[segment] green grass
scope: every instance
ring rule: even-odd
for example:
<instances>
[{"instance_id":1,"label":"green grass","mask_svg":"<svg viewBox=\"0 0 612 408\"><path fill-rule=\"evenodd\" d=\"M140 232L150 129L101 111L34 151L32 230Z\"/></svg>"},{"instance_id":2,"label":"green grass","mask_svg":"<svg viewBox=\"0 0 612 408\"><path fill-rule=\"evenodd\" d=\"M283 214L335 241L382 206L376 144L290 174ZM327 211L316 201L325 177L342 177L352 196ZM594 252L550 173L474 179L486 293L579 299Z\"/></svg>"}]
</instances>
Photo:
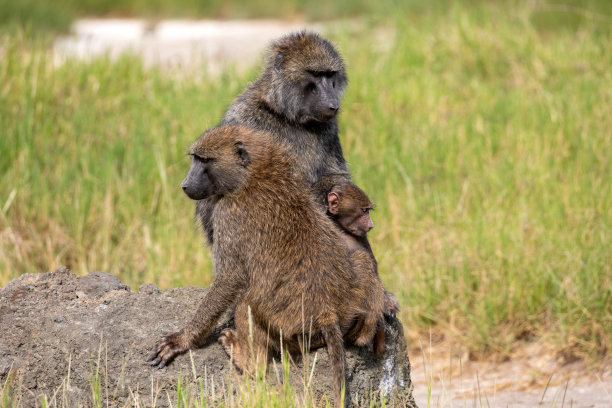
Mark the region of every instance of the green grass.
<instances>
[{"instance_id":1,"label":"green grass","mask_svg":"<svg viewBox=\"0 0 612 408\"><path fill-rule=\"evenodd\" d=\"M312 21L345 19L367 16L369 20L386 21L390 15L407 12L410 16L421 15L435 15L446 12L453 4L461 4L461 1L445 0L430 1L426 0L338 0L333 1L319 0L248 0L62 0L0 0L0 30L7 27L11 30L22 25L26 25L36 32L67 32L74 20L81 17L135 17L149 19L153 21L164 17L239 19L253 18L258 19L303 19ZM538 0L531 2L537 8L532 17L539 26L545 28L553 28L561 26L577 28L593 19L606 21L612 13L612 3L606 0ZM495 2L509 9L515 8L517 4L524 5L525 1L515 0L499 0ZM486 5L492 1L482 0L472 0L464 3L476 6Z\"/></svg>"},{"instance_id":2,"label":"green grass","mask_svg":"<svg viewBox=\"0 0 612 408\"><path fill-rule=\"evenodd\" d=\"M108 17L136 17L154 20L165 17L239 19L253 18L258 19L271 19L269 18L308 20L314 21L356 17L366 15L372 18L381 18L397 9L400 4L413 10L422 10L428 6L428 0L379 0L375 2L367 0L337 0L332 2L323 0L306 1L300 0L253 0L249 1L233 0L61 0L48 1L41 0L0 0L0 27L5 26L13 27L26 24L36 31L68 32L72 20L81 17L99 16Z\"/></svg>"},{"instance_id":3,"label":"green grass","mask_svg":"<svg viewBox=\"0 0 612 408\"><path fill-rule=\"evenodd\" d=\"M383 281L401 299L401 317L409 333L434 327L466 344L473 354L508 354L516 341L543 337L567 354L603 356L612 344L612 18L597 8L565 11L527 4L467 6L455 1L443 10L404 14L399 7L385 26L394 41L387 50L371 37L372 30L334 36L347 62L350 81L340 120L343 147L355 180L377 204L371 238ZM178 188L190 165L185 150L201 131L217 123L227 105L257 73L237 74L230 71L219 77L188 76L177 79L154 69L145 69L138 59L126 57L114 63L102 58L91 63L72 61L56 69L43 47L26 34L4 34L0 46L0 285L26 272L47 271L66 264L79 273L101 270L115 274L133 287L152 281L164 288L187 284L206 285L212 281L210 255L193 223L193 204Z\"/></svg>"}]
</instances>

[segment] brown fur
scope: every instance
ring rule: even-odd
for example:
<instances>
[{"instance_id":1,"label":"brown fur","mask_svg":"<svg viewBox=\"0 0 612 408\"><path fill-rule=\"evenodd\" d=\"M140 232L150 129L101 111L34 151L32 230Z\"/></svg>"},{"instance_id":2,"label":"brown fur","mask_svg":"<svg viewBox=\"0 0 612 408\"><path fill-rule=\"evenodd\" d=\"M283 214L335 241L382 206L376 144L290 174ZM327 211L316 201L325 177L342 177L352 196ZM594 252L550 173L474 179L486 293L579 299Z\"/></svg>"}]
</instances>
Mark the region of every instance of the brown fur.
<instances>
[{"instance_id":1,"label":"brown fur","mask_svg":"<svg viewBox=\"0 0 612 408\"><path fill-rule=\"evenodd\" d=\"M340 393L345 380L343 337L360 344L370 342L374 333L360 328L382 317L383 289L379 281L355 272L354 262L370 262L369 256L350 258L338 230L333 221L319 210L307 186L293 168L295 162L284 147L272 140L269 135L234 126L225 126L205 132L192 146L190 153L207 166L206 174L216 178L213 183L223 194L213 193L216 201L211 219L214 233L212 251L216 278L190 323L179 332L162 338L150 357L150 361L163 367L176 355L201 343L209 333L219 316L237 301L235 316L236 328L224 330L220 340L239 368L251 372L253 357L262 359L269 351L280 351L280 337L290 350L299 350L301 336L311 337L314 343L325 342L331 359L336 405L340 402ZM253 356L250 354L248 312L250 307L253 325ZM248 155L237 155L237 145L245 149ZM379 299L379 305L370 305L371 299Z\"/></svg>"},{"instance_id":2,"label":"brown fur","mask_svg":"<svg viewBox=\"0 0 612 408\"><path fill-rule=\"evenodd\" d=\"M309 77L309 72L334 72L335 91L339 103L347 83L344 62L331 43L317 34L308 32L298 32L283 37L273 42L269 48L265 66L259 78L240 94L228 108L220 125L240 125L256 130L270 133L275 141L285 143L290 152L296 159L295 169L307 183L306 188L310 188L323 209L327 193L333 185L345 181L349 181L350 177L343 154L338 134L338 125L336 115L326 118L312 117L312 112L305 108L308 96L304 91L304 86ZM195 213L206 234L208 242L212 245L213 233L210 218L214 204L214 198L198 201Z\"/></svg>"},{"instance_id":3,"label":"brown fur","mask_svg":"<svg viewBox=\"0 0 612 408\"><path fill-rule=\"evenodd\" d=\"M374 227L369 213L374 207L373 203L364 191L357 186L349 182L345 182L334 186L328 195L328 212L342 229L344 242L350 253L352 258L362 257L364 253L370 258L370 263L359 262L360 267L356 268L357 273L378 277L377 262L367 238L367 232ZM377 328L373 346L376 354L383 352L385 340L384 327L384 322L381 318L376 324ZM395 315L399 310L399 304L396 297L390 292L384 291L384 314ZM372 300L370 308L379 304L378 300Z\"/></svg>"}]
</instances>

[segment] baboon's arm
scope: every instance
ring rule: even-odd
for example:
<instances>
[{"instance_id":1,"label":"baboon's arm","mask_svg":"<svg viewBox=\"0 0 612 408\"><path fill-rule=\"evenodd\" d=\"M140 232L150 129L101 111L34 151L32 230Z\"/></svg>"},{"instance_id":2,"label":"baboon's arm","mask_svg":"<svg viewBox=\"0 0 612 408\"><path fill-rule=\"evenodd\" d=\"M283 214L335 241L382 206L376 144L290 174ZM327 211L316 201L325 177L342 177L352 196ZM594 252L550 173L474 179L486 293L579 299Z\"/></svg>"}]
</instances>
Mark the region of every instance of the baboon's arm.
<instances>
[{"instance_id":1,"label":"baboon's arm","mask_svg":"<svg viewBox=\"0 0 612 408\"><path fill-rule=\"evenodd\" d=\"M232 257L223 257L215 268L217 272L216 278L210 288L201 301L195 314L191 321L181 330L163 337L158 341L147 360L150 365L156 365L161 368L170 363L176 356L185 352L189 349L196 347L204 341L219 318L235 301L246 283L246 279L237 265L232 265Z\"/></svg>"},{"instance_id":2,"label":"baboon's arm","mask_svg":"<svg viewBox=\"0 0 612 408\"><path fill-rule=\"evenodd\" d=\"M183 330L189 339L192 346L196 346L202 343L206 338L220 317L229 307L233 305L244 289L247 279L240 271L238 265L233 265L233 257L224 257L225 259L217 261L217 266L215 267L216 277L209 290L201 301L195 314L191 321L187 324Z\"/></svg>"}]
</instances>

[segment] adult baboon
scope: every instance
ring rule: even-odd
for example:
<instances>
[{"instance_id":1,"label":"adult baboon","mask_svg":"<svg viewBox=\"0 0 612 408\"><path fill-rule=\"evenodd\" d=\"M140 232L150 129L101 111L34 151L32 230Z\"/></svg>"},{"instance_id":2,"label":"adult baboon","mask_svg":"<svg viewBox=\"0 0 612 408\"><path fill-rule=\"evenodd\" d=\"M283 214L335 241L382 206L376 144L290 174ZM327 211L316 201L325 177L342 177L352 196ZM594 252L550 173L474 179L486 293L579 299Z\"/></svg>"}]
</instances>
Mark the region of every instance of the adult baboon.
<instances>
[{"instance_id":1,"label":"adult baboon","mask_svg":"<svg viewBox=\"0 0 612 408\"><path fill-rule=\"evenodd\" d=\"M334 222L319 210L303 178L294 170L295 160L282 145L276 142L267 134L236 126L223 126L204 133L191 147L192 166L181 188L195 201L215 196L216 201L210 220L214 231L212 252L216 279L200 304L195 316L182 330L164 337L158 342L149 358L151 364L163 367L178 354L198 345L206 338L217 319L236 302L235 317L236 328L223 331L220 340L239 368L249 371L253 368L249 345L249 308L252 316L252 341L255 356L265 356L268 349L280 350L280 339L291 350L299 349L299 338L311 338L314 344L325 342L331 360L336 406L339 402L344 378L344 336L361 346L372 340L375 330L355 329L357 323L382 319L383 288L378 278L371 274L357 273L355 263L364 261L364 257L351 259ZM372 299L378 299L378 305L371 305Z\"/></svg>"},{"instance_id":2,"label":"adult baboon","mask_svg":"<svg viewBox=\"0 0 612 408\"><path fill-rule=\"evenodd\" d=\"M237 97L227 110L221 124L240 125L270 133L275 140L286 144L295 158L297 172L305 179L312 191L316 201L324 210L328 192L334 185L351 181L343 154L338 134L337 114L340 106L340 101L347 83L344 61L331 43L316 33L298 32L283 37L271 44L265 67L259 78ZM209 243L213 242L213 230L210 218L215 201L213 197L197 201L196 212ZM395 307L386 309L386 313L397 313L397 299L388 291L389 305L395 299ZM360 239L370 248L366 235Z\"/></svg>"},{"instance_id":3,"label":"adult baboon","mask_svg":"<svg viewBox=\"0 0 612 408\"><path fill-rule=\"evenodd\" d=\"M338 135L338 126L336 117L340 107L340 100L347 83L344 62L331 43L315 33L301 32L287 35L274 42L270 46L266 64L260 77L238 96L225 113L220 125L239 125L270 133L274 139L287 144L296 161L296 170L306 181L323 209L327 193L333 185L350 179ZM214 199L198 200L196 212L211 244L213 234L210 219Z\"/></svg>"}]
</instances>

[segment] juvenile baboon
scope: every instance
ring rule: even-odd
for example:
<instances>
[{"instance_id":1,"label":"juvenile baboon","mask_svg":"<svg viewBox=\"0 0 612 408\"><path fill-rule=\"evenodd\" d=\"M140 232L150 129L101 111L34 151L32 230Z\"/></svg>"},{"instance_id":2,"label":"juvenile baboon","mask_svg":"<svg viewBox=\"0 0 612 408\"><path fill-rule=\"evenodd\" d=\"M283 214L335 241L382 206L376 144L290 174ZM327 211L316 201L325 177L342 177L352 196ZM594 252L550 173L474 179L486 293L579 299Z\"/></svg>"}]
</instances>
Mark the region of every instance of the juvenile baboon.
<instances>
[{"instance_id":1,"label":"juvenile baboon","mask_svg":"<svg viewBox=\"0 0 612 408\"><path fill-rule=\"evenodd\" d=\"M347 248L352 251L355 250L367 250L371 255L376 268L376 263L369 243L366 238L368 233L374 226L369 212L375 207L365 192L353 183L345 182L333 186L327 197L328 208L328 212L346 234L343 235Z\"/></svg>"},{"instance_id":2,"label":"juvenile baboon","mask_svg":"<svg viewBox=\"0 0 612 408\"><path fill-rule=\"evenodd\" d=\"M328 212L344 232L343 239L350 253L365 252L369 256L370 264L362 264L361 273L370 273L378 277L377 262L366 235L374 226L369 212L374 208L373 203L364 191L352 183L345 182L333 186L327 197L328 207ZM384 313L388 315L395 315L399 310L399 304L396 297L390 292L385 290ZM378 354L384 350L384 322L380 319L374 342L374 352Z\"/></svg>"},{"instance_id":3,"label":"juvenile baboon","mask_svg":"<svg viewBox=\"0 0 612 408\"><path fill-rule=\"evenodd\" d=\"M296 162L296 170L306 181L323 209L327 193L333 185L343 181L351 181L343 155L338 133L337 114L340 108L340 100L347 83L344 61L330 42L315 33L300 32L287 35L272 43L268 51L267 61L260 77L253 83L230 105L221 121L221 125L241 125L253 129L270 133L275 140L286 143ZM213 231L210 220L214 199L198 200L196 213L206 234L208 242L212 244Z\"/></svg>"},{"instance_id":4,"label":"juvenile baboon","mask_svg":"<svg viewBox=\"0 0 612 408\"><path fill-rule=\"evenodd\" d=\"M363 330L356 333L354 329L362 321L377 321L382 317L383 289L379 279L356 273L354 263L368 261L368 256L350 259L337 227L332 220L319 210L304 180L294 168L296 162L284 146L274 140L267 134L236 126L223 126L204 133L191 147L192 166L181 187L190 198L198 201L213 196L216 201L210 219L214 232L212 249L215 277L213 284L202 300L194 317L182 330L164 337L157 343L149 359L152 365L164 366L177 355L202 343L219 317L236 302L235 329L225 329L219 339L240 369L251 371L253 358L250 354L249 333L252 333L253 354L260 357L280 349L280 339L292 351L300 348L300 338L311 338L314 344L326 343L331 362L336 406L339 402L344 380L344 339L347 335L360 346L372 341L373 331L368 337ZM366 310L363 306L374 298L380 302ZM248 327L250 309L252 328Z\"/></svg>"}]
</instances>

